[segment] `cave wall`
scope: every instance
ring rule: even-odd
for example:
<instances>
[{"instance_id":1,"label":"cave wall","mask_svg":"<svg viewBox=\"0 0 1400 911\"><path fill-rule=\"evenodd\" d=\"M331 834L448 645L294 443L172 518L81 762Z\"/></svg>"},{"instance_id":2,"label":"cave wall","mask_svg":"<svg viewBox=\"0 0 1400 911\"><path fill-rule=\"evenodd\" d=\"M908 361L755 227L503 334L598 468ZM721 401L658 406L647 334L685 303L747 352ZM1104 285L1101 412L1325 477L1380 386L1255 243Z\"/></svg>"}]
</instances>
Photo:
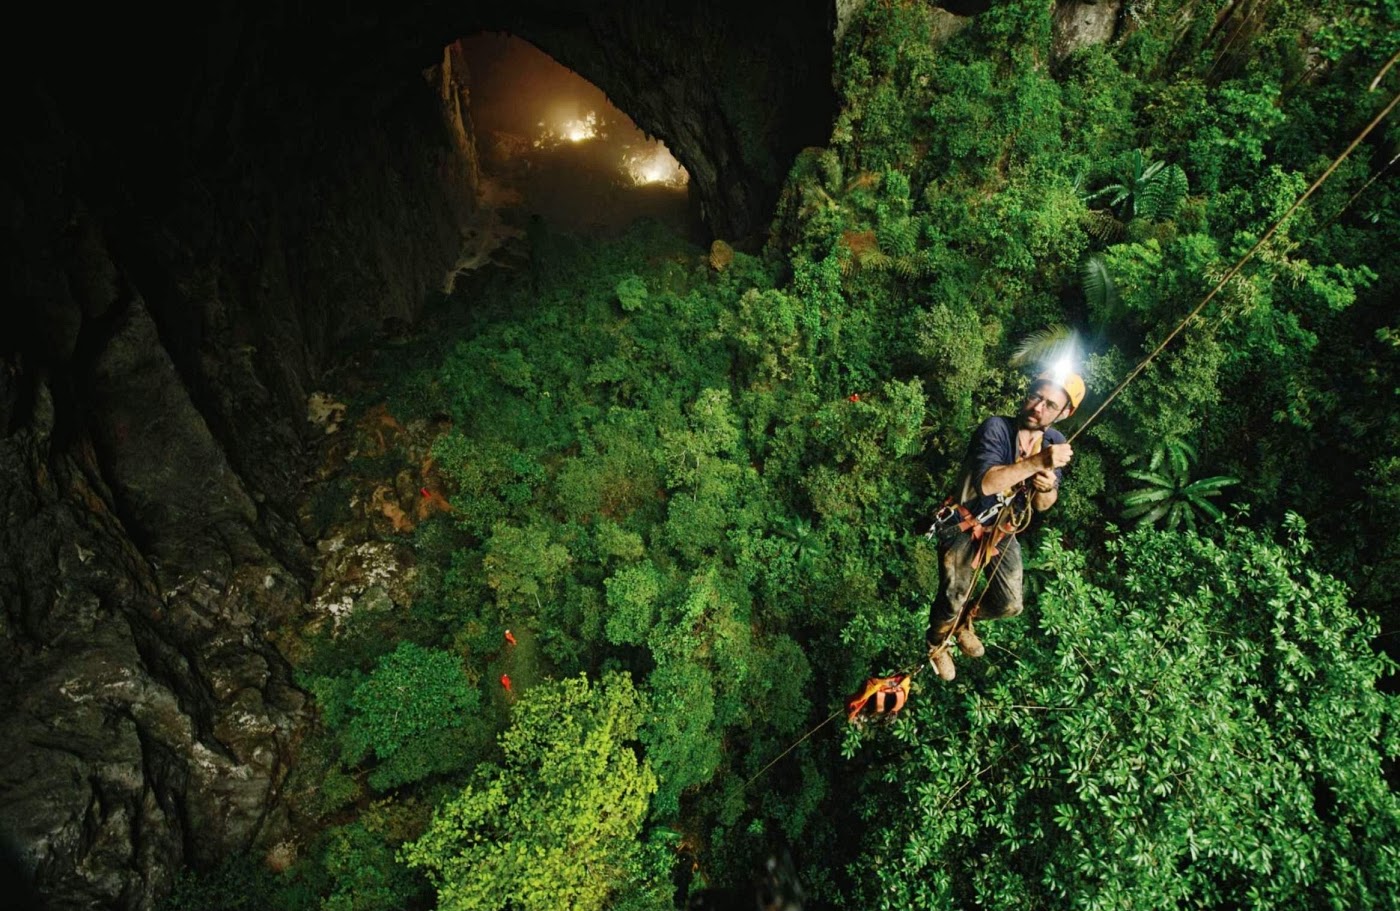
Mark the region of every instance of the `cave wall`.
<instances>
[{"instance_id":1,"label":"cave wall","mask_svg":"<svg viewBox=\"0 0 1400 911\"><path fill-rule=\"evenodd\" d=\"M371 73L349 67L342 35L323 47L277 13L229 8L178 23L185 41L162 35L173 24L123 18L49 26L5 76L10 109L20 129L3 151L4 307L0 341L0 643L0 839L51 908L152 908L183 865L207 866L232 852L270 843L286 829L275 798L305 718L305 700L267 634L305 609L310 553L290 519L302 484L307 395L350 347L412 320L453 263L474 195L474 161L459 75L442 68L441 45L422 56L387 49Z\"/></svg>"},{"instance_id":2,"label":"cave wall","mask_svg":"<svg viewBox=\"0 0 1400 911\"><path fill-rule=\"evenodd\" d=\"M576 15L558 15L557 4L526 1L509 16L488 20L488 25L518 34L604 90L612 102L645 131L660 138L686 168L701 217L712 234L742 244L766 232L785 174L800 149L827 142L835 112L831 50L837 22L835 3L792 0L757 3L722 0L701 4L629 0L587 5Z\"/></svg>"},{"instance_id":3,"label":"cave wall","mask_svg":"<svg viewBox=\"0 0 1400 911\"><path fill-rule=\"evenodd\" d=\"M407 6L368 2L212 3L169 9L44 7L0 66L14 134L0 149L0 256L4 259L0 355L0 697L0 844L45 896L47 908L152 908L182 865L207 866L235 851L272 847L288 826L276 799L308 710L269 634L307 609L313 550L292 519L303 480L307 397L349 351L410 325L455 262L476 189L468 78L447 48L455 39L489 29L514 32L600 86L640 126L663 140L690 171L692 191L711 233L736 242L762 237L788 165L800 147L825 143L833 114L831 40L865 0L683 3L678 0L521 0L496 7L438 0ZM1120 3L1062 2L1057 50L1109 37Z\"/></svg>"},{"instance_id":4,"label":"cave wall","mask_svg":"<svg viewBox=\"0 0 1400 911\"><path fill-rule=\"evenodd\" d=\"M457 36L508 27L593 79L686 162L712 231L735 238L762 230L792 152L824 138L830 117L830 4L788 2L750 9L734 4L524 2L497 9L435 1L406 8L370 2L249 5L218 1L175 9L41 9L2 74L14 135L0 150L4 275L0 336L0 695L0 841L53 908L152 908L182 865L207 866L235 851L268 848L287 831L276 796L308 711L268 633L307 609L312 548L293 523L303 479L307 396L351 349L411 324L454 263L476 189L467 82L443 49Z\"/></svg>"}]
</instances>

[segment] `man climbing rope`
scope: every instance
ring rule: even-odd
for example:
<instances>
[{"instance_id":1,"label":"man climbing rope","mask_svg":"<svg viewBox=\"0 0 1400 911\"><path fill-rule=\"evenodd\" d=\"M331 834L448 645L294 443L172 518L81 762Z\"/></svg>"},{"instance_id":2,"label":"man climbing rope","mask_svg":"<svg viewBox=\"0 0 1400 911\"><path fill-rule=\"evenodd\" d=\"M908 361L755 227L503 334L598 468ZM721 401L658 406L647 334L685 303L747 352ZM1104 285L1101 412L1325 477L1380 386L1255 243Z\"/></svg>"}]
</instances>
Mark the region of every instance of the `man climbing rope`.
<instances>
[{"instance_id":1,"label":"man climbing rope","mask_svg":"<svg viewBox=\"0 0 1400 911\"><path fill-rule=\"evenodd\" d=\"M1085 384L1079 375L1064 371L1042 373L1032 382L1017 415L988 417L975 431L967 450L959 498L944 505L929 534L937 538L940 562L940 586L930 610L928 637L930 663L943 680L953 680L956 671L948 644L954 640L966 657L980 657L986 650L972 627L973 618L988 620L1017 615L1022 611L1022 566L1019 542L1014 535L1027 526L1032 512L1044 512L1056 503L1062 470L1072 457L1072 447L1052 424L1075 413L1085 394ZM985 587L971 604L967 604L980 577Z\"/></svg>"}]
</instances>

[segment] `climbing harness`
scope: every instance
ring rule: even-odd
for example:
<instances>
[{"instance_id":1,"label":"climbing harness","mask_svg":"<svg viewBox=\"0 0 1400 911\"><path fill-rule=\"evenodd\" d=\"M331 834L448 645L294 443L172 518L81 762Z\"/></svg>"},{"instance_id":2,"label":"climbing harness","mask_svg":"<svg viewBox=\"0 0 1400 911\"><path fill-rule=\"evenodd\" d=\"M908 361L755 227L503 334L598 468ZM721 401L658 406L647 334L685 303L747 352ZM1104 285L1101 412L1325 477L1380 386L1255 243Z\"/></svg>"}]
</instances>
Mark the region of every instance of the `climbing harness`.
<instances>
[{"instance_id":1,"label":"climbing harness","mask_svg":"<svg viewBox=\"0 0 1400 911\"><path fill-rule=\"evenodd\" d=\"M1028 528L1033 514L1028 498L1021 496L1023 484L998 494L995 502L975 517L965 506L949 499L938 511L925 537L932 538L940 532L953 528L970 533L977 542L977 551L972 562L974 572L966 598L960 606L944 640L933 648L930 653L947 651L959 632L968 627L995 579L1005 553L1000 546L1002 542ZM847 721L861 726L871 721L889 722L905 706L913 678L930 664L922 660L889 677L869 677L846 701ZM982 589L976 598L972 597L983 570L994 557L991 569L986 572ZM985 524L986 519L994 519L991 525Z\"/></svg>"},{"instance_id":2,"label":"climbing harness","mask_svg":"<svg viewBox=\"0 0 1400 911\"><path fill-rule=\"evenodd\" d=\"M1028 497L1022 498L1018 496L1025 485L1019 485L1007 494L998 495L996 519L990 527L979 523L970 530L978 547L972 561L973 577L969 586L968 595L959 606L942 642L932 645L929 655L931 661L936 654L946 653L961 631L968 629L984 598L994 582L1005 554L1000 545L1004 540L1028 529L1033 517L1033 511ZM986 574L982 590L974 600L972 593L977 588L978 576L993 556L996 561ZM1018 508L1018 498L1024 500L1024 508ZM919 668L927 665L921 662Z\"/></svg>"},{"instance_id":3,"label":"climbing harness","mask_svg":"<svg viewBox=\"0 0 1400 911\"><path fill-rule=\"evenodd\" d=\"M997 501L975 517L961 504L945 500L923 537L933 539L939 532L955 526L961 529L970 520L984 531L980 534L969 527L989 552L980 555L968 593L977 587L977 576L990 557L997 557L977 598L965 598L944 641L930 650L930 659L935 651L948 649L960 630L967 627L995 578L1004 554L996 545L1007 534L1015 535L1029 526L1032 511L1028 503L1023 512L1015 507L1013 495L998 495ZM1116 397L1186 328L1277 232L1284 222L1320 187L1380 123L1400 104L1400 93L1396 94L1289 208L1275 220L1254 245L1222 276L1215 286L1159 344L1106 396L1102 404L1066 438L1071 443L1091 425ZM906 705L911 680L929 663L922 660L892 676L870 678L839 708L804 734L745 783L745 788L845 710L849 722L858 724L878 716L887 721ZM1382 77L1400 58L1399 51L1385 65L1371 85L1374 90ZM995 515L996 520L990 534L986 532L984 523Z\"/></svg>"},{"instance_id":4,"label":"climbing harness","mask_svg":"<svg viewBox=\"0 0 1400 911\"><path fill-rule=\"evenodd\" d=\"M982 526L1002 511L1011 500L1004 492L996 495L996 501L975 517L964 505L957 502L951 497L946 499L934 516L930 526L923 536L927 539L934 539L939 533L954 527L962 531L966 531Z\"/></svg>"}]
</instances>

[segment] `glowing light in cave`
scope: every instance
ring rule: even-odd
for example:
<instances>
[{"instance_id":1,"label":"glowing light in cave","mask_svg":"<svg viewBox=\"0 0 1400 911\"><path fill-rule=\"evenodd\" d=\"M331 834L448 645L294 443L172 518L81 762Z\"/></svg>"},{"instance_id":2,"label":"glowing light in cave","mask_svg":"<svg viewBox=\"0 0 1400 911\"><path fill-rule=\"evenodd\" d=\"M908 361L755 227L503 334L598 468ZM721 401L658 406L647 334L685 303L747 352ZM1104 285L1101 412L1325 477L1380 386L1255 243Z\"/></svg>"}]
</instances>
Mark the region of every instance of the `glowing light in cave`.
<instances>
[{"instance_id":1,"label":"glowing light in cave","mask_svg":"<svg viewBox=\"0 0 1400 911\"><path fill-rule=\"evenodd\" d=\"M596 112L589 111L582 119L569 120L559 130L561 136L568 141L576 143L596 138L598 134L598 117Z\"/></svg>"},{"instance_id":2,"label":"glowing light in cave","mask_svg":"<svg viewBox=\"0 0 1400 911\"><path fill-rule=\"evenodd\" d=\"M540 136L532 143L535 148L553 148L565 142L576 144L600 138L605 139L607 134L602 131L603 122L596 111L590 111L583 115L571 117L563 116L552 118L552 122L540 121L538 125L541 130Z\"/></svg>"},{"instance_id":3,"label":"glowing light in cave","mask_svg":"<svg viewBox=\"0 0 1400 911\"><path fill-rule=\"evenodd\" d=\"M630 151L623 155L623 168L636 186L658 184L674 187L684 187L688 181L688 174L678 161L673 157L662 143L655 142L638 151Z\"/></svg>"},{"instance_id":4,"label":"glowing light in cave","mask_svg":"<svg viewBox=\"0 0 1400 911\"><path fill-rule=\"evenodd\" d=\"M657 138L644 132L596 86L516 36L483 33L462 40L462 51L472 78L470 101L473 125L480 142L480 195L483 207L499 209L500 225L514 231L525 213L542 218L554 227L582 234L615 231L641 217L661 218L690 227L694 214L687 195L689 175ZM464 257L470 263L489 263L475 243Z\"/></svg>"}]
</instances>

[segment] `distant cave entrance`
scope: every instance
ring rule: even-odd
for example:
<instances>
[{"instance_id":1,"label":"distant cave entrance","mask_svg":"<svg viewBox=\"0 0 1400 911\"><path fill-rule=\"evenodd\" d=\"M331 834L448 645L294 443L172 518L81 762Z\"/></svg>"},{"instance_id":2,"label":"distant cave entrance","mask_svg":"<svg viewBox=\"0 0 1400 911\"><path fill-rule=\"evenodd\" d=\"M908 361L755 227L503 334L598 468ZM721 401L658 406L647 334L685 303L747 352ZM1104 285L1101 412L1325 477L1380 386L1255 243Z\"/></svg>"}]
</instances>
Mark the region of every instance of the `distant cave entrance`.
<instances>
[{"instance_id":1,"label":"distant cave entrance","mask_svg":"<svg viewBox=\"0 0 1400 911\"><path fill-rule=\"evenodd\" d=\"M459 45L469 73L471 115L480 163L480 204L497 212L510 224L536 216L555 229L583 235L604 236L618 233L642 217L666 222L683 235L696 235L703 229L688 196L689 175L661 141L646 135L596 86L519 37L490 32L461 39Z\"/></svg>"}]
</instances>

